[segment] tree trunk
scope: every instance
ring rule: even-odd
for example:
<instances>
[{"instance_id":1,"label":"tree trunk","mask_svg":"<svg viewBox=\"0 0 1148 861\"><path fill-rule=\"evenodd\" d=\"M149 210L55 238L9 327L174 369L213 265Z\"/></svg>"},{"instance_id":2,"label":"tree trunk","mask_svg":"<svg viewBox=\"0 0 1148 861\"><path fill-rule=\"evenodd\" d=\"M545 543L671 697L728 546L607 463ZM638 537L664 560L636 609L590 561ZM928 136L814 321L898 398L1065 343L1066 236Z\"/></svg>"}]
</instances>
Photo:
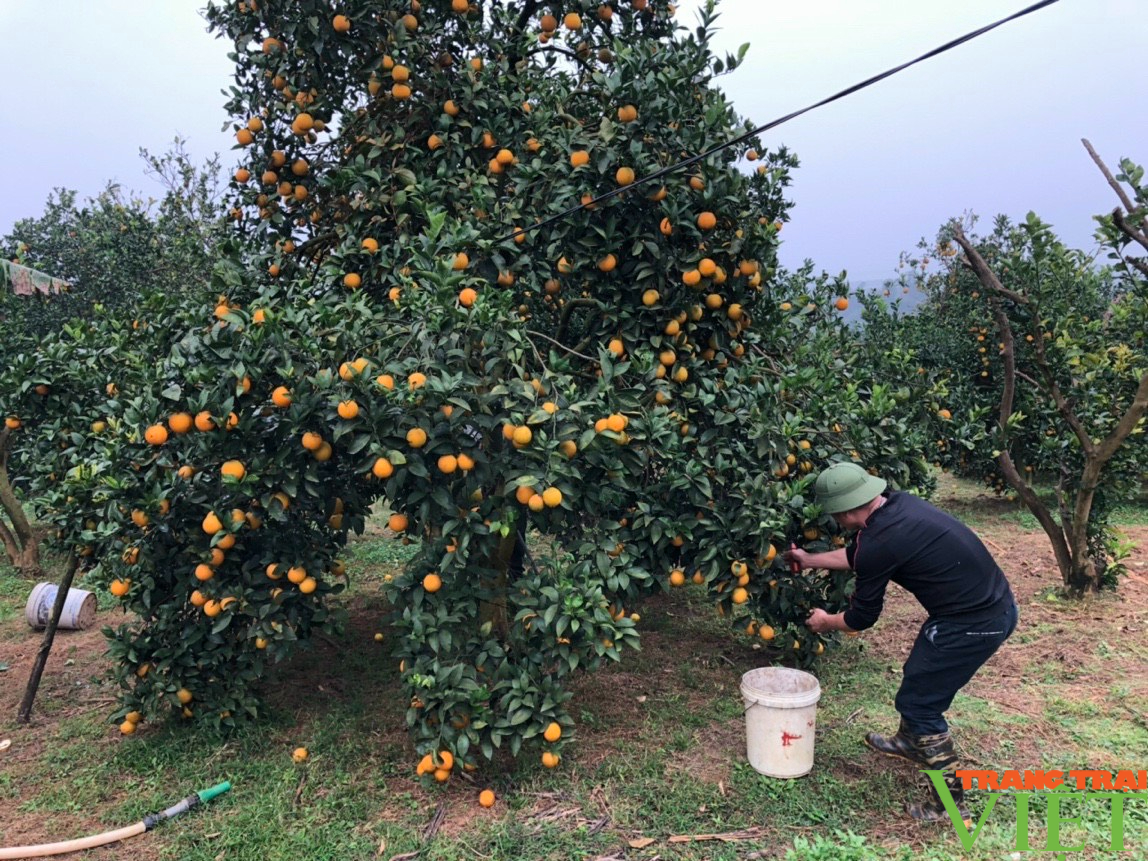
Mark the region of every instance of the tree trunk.
<instances>
[{"instance_id":1,"label":"tree trunk","mask_svg":"<svg viewBox=\"0 0 1148 861\"><path fill-rule=\"evenodd\" d=\"M39 537L29 522L23 508L12 487L7 471L7 466L11 435L9 429L5 428L0 431L0 508L7 517L8 523L0 519L0 539L3 543L10 563L24 574L33 574L40 571L39 547Z\"/></svg>"},{"instance_id":2,"label":"tree trunk","mask_svg":"<svg viewBox=\"0 0 1148 861\"><path fill-rule=\"evenodd\" d=\"M29 723L33 703L51 650L58 625L79 561L76 555L71 555L66 570L59 584L53 609L47 624L41 644L19 710L17 719L20 724Z\"/></svg>"}]
</instances>

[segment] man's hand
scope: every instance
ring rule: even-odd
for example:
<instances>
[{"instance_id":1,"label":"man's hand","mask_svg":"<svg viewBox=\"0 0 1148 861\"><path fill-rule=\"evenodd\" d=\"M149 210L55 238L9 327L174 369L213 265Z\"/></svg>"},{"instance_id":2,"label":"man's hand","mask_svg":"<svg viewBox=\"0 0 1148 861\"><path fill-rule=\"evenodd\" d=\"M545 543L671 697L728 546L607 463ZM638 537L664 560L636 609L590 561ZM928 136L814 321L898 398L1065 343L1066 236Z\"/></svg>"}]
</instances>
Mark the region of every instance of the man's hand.
<instances>
[{"instance_id":1,"label":"man's hand","mask_svg":"<svg viewBox=\"0 0 1148 861\"><path fill-rule=\"evenodd\" d=\"M796 563L799 569L803 569L811 567L809 560L813 554L811 554L804 550L796 547L793 547L783 552L783 557L786 563L791 565Z\"/></svg>"},{"instance_id":2,"label":"man's hand","mask_svg":"<svg viewBox=\"0 0 1148 861\"><path fill-rule=\"evenodd\" d=\"M828 613L820 608L814 608L810 614L805 623L808 628L815 633L821 634L830 632L837 629L836 621L837 617Z\"/></svg>"}]
</instances>

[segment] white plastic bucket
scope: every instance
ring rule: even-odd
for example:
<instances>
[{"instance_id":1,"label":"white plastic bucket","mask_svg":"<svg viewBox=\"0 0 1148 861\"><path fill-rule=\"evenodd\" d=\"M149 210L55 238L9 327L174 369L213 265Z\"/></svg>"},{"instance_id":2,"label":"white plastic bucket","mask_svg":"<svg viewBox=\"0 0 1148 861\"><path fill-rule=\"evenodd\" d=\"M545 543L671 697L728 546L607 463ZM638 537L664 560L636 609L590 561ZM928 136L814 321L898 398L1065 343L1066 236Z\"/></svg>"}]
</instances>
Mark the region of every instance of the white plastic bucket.
<instances>
[{"instance_id":1,"label":"white plastic bucket","mask_svg":"<svg viewBox=\"0 0 1148 861\"><path fill-rule=\"evenodd\" d=\"M817 706L821 693L818 678L806 672L782 667L767 667L751 670L743 675L740 688L745 706L748 761L760 774L781 778L793 778L807 775L813 767Z\"/></svg>"},{"instance_id":2,"label":"white plastic bucket","mask_svg":"<svg viewBox=\"0 0 1148 861\"><path fill-rule=\"evenodd\" d=\"M73 588L67 593L58 626L63 629L86 629L95 622L97 603L94 593ZM26 620L32 628L45 628L50 620L58 591L58 585L53 583L40 583L33 588L26 606Z\"/></svg>"}]
</instances>

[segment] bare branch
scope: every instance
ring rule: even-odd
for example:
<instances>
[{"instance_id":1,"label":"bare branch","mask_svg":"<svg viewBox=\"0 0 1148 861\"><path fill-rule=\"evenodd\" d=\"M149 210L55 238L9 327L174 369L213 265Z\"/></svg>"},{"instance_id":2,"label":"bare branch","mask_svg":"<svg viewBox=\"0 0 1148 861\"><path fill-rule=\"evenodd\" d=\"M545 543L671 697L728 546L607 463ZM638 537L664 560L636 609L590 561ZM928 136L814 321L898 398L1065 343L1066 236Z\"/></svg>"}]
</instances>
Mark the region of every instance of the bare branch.
<instances>
[{"instance_id":1,"label":"bare branch","mask_svg":"<svg viewBox=\"0 0 1148 861\"><path fill-rule=\"evenodd\" d=\"M528 335L539 337L553 344L567 353L590 362L596 362L598 359L577 352L551 337L535 330L525 330Z\"/></svg>"},{"instance_id":2,"label":"bare branch","mask_svg":"<svg viewBox=\"0 0 1148 861\"><path fill-rule=\"evenodd\" d=\"M1123 204L1127 212L1131 213L1135 207L1123 188L1111 173L1103 161L1096 152L1088 140L1082 138L1082 143L1085 147L1094 162L1098 167Z\"/></svg>"},{"instance_id":3,"label":"bare branch","mask_svg":"<svg viewBox=\"0 0 1148 861\"><path fill-rule=\"evenodd\" d=\"M959 225L954 225L954 238L965 252L968 264L984 287L1019 304L1026 306L1032 306L1031 301L1023 295L1004 287L987 263L968 239Z\"/></svg>"}]
</instances>

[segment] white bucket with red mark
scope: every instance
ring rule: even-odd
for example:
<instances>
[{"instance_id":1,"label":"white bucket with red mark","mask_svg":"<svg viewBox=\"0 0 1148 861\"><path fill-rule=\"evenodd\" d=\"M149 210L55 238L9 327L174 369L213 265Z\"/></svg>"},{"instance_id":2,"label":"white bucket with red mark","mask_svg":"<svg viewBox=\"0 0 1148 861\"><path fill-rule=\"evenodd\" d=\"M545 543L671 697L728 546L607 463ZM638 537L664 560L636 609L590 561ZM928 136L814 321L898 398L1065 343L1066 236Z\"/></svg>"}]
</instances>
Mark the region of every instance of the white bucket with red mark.
<instances>
[{"instance_id":1,"label":"white bucket with red mark","mask_svg":"<svg viewBox=\"0 0 1148 861\"><path fill-rule=\"evenodd\" d=\"M771 777L792 778L807 775L813 767L817 705L821 694L818 678L806 672L782 667L767 667L751 670L743 675L740 688L745 706L748 760L751 766L760 773Z\"/></svg>"}]
</instances>

